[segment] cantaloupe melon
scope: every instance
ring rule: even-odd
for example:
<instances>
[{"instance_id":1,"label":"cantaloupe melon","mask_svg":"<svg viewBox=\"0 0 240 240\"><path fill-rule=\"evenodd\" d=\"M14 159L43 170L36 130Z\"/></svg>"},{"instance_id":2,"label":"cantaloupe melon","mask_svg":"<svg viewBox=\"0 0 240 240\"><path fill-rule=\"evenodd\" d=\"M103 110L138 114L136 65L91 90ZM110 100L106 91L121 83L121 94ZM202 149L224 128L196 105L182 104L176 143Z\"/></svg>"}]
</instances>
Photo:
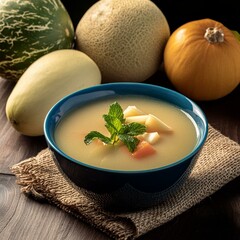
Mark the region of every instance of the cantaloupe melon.
<instances>
[{"instance_id":1,"label":"cantaloupe melon","mask_svg":"<svg viewBox=\"0 0 240 240\"><path fill-rule=\"evenodd\" d=\"M55 103L63 97L78 90L102 83L101 82L101 74L99 69L95 62L85 54L77 50L69 49L63 50L56 50L41 57L32 64L29 67L24 73L16 84L7 101L6 108L6 115L8 120L17 131L28 136L39 136L43 135L43 125L46 114Z\"/></svg>"},{"instance_id":2,"label":"cantaloupe melon","mask_svg":"<svg viewBox=\"0 0 240 240\"><path fill-rule=\"evenodd\" d=\"M170 34L169 26L166 18L161 10L150 0L100 0L87 10L79 22L76 29L76 45L78 49L84 52L94 60L100 68L104 82L128 81L139 82L144 81L155 73L159 68L162 62L163 50Z\"/></svg>"}]
</instances>

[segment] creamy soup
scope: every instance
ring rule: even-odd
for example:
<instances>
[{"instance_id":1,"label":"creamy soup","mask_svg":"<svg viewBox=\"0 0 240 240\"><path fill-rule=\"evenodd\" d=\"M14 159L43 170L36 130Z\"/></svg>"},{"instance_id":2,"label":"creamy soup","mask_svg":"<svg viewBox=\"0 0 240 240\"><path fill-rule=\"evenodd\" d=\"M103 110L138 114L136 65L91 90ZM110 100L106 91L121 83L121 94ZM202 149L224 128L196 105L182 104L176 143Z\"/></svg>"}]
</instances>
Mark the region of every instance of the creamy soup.
<instances>
[{"instance_id":1,"label":"creamy soup","mask_svg":"<svg viewBox=\"0 0 240 240\"><path fill-rule=\"evenodd\" d=\"M107 169L122 170L139 170L156 168L170 164L182 158L192 151L197 141L197 131L192 119L189 115L180 109L168 103L154 99L149 98L127 97L105 99L85 106L75 110L62 119L58 125L55 132L55 140L59 148L66 154L75 159L87 164ZM103 114L108 113L109 107L114 101L118 102L124 110L129 106L135 106L146 114L152 114L163 122L173 130L166 132L160 132L158 140L153 145L154 153L142 158L137 158L125 147L121 144L113 145L105 145L99 142L99 140L95 140L87 146L84 142L84 138L89 132L94 130L107 135L109 134L104 125Z\"/></svg>"}]
</instances>

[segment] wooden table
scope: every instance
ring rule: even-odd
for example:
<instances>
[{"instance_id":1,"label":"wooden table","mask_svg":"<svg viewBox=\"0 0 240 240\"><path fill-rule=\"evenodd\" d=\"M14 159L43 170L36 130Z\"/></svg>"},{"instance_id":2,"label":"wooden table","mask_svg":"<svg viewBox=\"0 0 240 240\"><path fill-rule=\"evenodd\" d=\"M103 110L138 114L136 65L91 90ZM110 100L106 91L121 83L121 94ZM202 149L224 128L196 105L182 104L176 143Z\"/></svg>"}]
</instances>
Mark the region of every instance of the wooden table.
<instances>
[{"instance_id":1,"label":"wooden table","mask_svg":"<svg viewBox=\"0 0 240 240\"><path fill-rule=\"evenodd\" d=\"M6 101L14 85L4 79L0 79L0 165L0 240L55 240L59 239L72 240L79 239L84 240L109 239L106 235L54 206L46 203L40 203L20 193L20 188L15 182L15 177L10 171L10 166L36 154L42 149L46 147L46 143L44 137L30 137L24 136L15 131L7 121L5 113L5 107ZM139 238L140 239L183 240L214 239L235 240L240 239L240 178L238 177L213 195L165 225L154 230ZM198 103L205 112L211 125L222 132L225 135L239 143L240 139L240 86L228 96L216 101ZM158 80L159 84L170 87L166 80ZM149 80L150 84L158 79L157 78Z\"/></svg>"}]
</instances>

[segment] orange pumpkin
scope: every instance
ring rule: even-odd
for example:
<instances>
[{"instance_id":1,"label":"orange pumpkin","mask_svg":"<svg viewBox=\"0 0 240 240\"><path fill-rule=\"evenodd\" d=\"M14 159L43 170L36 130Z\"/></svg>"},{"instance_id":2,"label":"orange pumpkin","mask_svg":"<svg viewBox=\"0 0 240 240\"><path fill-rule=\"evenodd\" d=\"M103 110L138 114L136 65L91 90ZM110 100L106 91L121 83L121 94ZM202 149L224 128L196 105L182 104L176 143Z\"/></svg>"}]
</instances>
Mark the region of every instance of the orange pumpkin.
<instances>
[{"instance_id":1,"label":"orange pumpkin","mask_svg":"<svg viewBox=\"0 0 240 240\"><path fill-rule=\"evenodd\" d=\"M234 35L232 31L226 27L221 23L211 19L199 19L201 20L191 21L181 26L172 33L165 47L164 54L164 68L168 78L179 92L195 100L215 100L227 95L237 87L240 81L240 43Z\"/></svg>"}]
</instances>

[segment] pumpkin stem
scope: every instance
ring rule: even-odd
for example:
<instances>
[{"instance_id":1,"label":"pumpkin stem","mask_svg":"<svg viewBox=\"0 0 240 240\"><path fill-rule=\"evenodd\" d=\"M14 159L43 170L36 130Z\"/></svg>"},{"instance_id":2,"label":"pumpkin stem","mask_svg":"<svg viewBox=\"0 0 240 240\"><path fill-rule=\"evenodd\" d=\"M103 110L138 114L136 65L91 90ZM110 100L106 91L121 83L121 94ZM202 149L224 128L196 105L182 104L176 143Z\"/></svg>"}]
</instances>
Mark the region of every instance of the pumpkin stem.
<instances>
[{"instance_id":1,"label":"pumpkin stem","mask_svg":"<svg viewBox=\"0 0 240 240\"><path fill-rule=\"evenodd\" d=\"M219 28L215 27L209 27L208 29L207 27L204 37L209 43L219 43L224 42L224 35L223 31Z\"/></svg>"}]
</instances>

